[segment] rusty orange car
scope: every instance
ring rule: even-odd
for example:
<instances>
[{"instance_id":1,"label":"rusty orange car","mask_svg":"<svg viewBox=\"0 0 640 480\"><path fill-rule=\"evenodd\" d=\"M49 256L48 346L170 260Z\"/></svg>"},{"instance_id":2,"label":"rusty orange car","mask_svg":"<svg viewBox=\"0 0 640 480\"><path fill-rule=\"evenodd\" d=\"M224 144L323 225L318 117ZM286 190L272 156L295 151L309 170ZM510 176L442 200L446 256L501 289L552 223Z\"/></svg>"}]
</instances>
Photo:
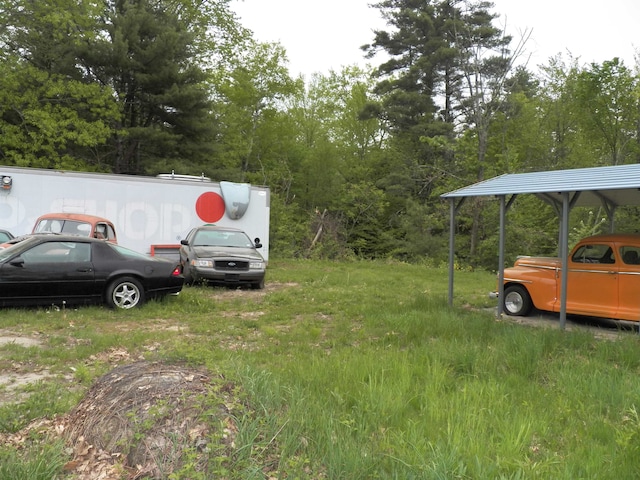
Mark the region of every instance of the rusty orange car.
<instances>
[{"instance_id":1,"label":"rusty orange car","mask_svg":"<svg viewBox=\"0 0 640 480\"><path fill-rule=\"evenodd\" d=\"M566 313L580 315L630 321L640 322L640 234L606 234L584 238L575 245L568 257ZM509 315L527 316L535 308L542 311L561 312L561 259L556 257L535 257L525 256L517 259L512 267L504 269L504 297L502 301L503 311Z\"/></svg>"},{"instance_id":2,"label":"rusty orange car","mask_svg":"<svg viewBox=\"0 0 640 480\"><path fill-rule=\"evenodd\" d=\"M53 233L77 235L102 239L112 243L117 244L117 237L115 228L112 222L104 218L92 215L75 213L51 213L40 216L36 221L32 233Z\"/></svg>"}]
</instances>

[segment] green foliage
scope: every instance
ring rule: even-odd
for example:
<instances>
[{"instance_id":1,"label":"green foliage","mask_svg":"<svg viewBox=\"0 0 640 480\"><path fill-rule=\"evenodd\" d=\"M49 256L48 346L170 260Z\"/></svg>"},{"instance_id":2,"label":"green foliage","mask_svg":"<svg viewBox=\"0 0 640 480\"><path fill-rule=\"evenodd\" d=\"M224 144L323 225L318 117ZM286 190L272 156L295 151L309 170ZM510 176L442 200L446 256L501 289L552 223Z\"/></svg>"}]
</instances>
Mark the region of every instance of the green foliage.
<instances>
[{"instance_id":1,"label":"green foliage","mask_svg":"<svg viewBox=\"0 0 640 480\"><path fill-rule=\"evenodd\" d=\"M635 206L626 206L618 209L616 213L614 228L617 231L632 233L640 232L640 209Z\"/></svg>"},{"instance_id":2,"label":"green foliage","mask_svg":"<svg viewBox=\"0 0 640 480\"><path fill-rule=\"evenodd\" d=\"M386 57L367 71L352 65L307 79L290 76L286 51L280 44L257 42L233 13L231 0L194 3L190 1L0 0L0 19L6 27L0 33L0 164L49 168L151 174L170 171L269 186L272 193L271 249L279 257L398 259L437 265L447 261L448 205L439 198L441 194L500 174L640 162L640 140L638 133L640 90L638 72L617 59L586 65L559 55L533 71L513 65L525 53L527 36L515 41L504 34L491 3L484 2L381 0L374 5L388 22L387 29L375 31L363 50L371 61L381 51ZM456 227L457 263L495 269L498 222L495 202L473 199L459 209ZM555 212L535 199L518 198L508 215L507 260L525 251L555 252L557 243ZM573 211L571 221L573 236L598 230L583 211ZM630 232L640 229L632 209L618 208L617 225Z\"/></svg>"},{"instance_id":3,"label":"green foliage","mask_svg":"<svg viewBox=\"0 0 640 480\"><path fill-rule=\"evenodd\" d=\"M285 205L282 196L276 193L272 193L271 197L270 224L270 254L278 258L294 258L303 256L305 251L309 244L310 228L309 221L303 212L295 211L293 207Z\"/></svg>"},{"instance_id":4,"label":"green foliage","mask_svg":"<svg viewBox=\"0 0 640 480\"><path fill-rule=\"evenodd\" d=\"M242 54L227 62L231 65L224 65L225 69L218 69L213 80L218 101L216 102L217 114L221 123L220 143L214 165L208 167L214 177L228 178L243 181L250 177L256 178L258 183L277 184L282 180L276 175L279 163L286 162L292 142L289 136L295 135L290 129L290 124L286 116L280 114L284 100L302 90L302 82L291 79L285 65L286 60L285 53L280 45L252 42Z\"/></svg>"},{"instance_id":5,"label":"green foliage","mask_svg":"<svg viewBox=\"0 0 640 480\"><path fill-rule=\"evenodd\" d=\"M581 126L587 135L593 136L595 150L601 152L598 164L615 165L626 163L629 156L630 141L635 137L637 143L638 98L630 93L637 92L640 87L640 83L638 79L617 57L612 60L603 62L602 65L593 64L581 72L578 77L576 91L580 109Z\"/></svg>"},{"instance_id":6,"label":"green foliage","mask_svg":"<svg viewBox=\"0 0 640 480\"><path fill-rule=\"evenodd\" d=\"M1 64L0 87L0 126L2 133L0 137L0 148L3 164L33 167L82 170L103 168L98 158L88 159L86 164L75 155L83 149L96 147L104 143L112 133L111 124L119 118L119 110L112 100L112 91L97 84L87 84L61 75L39 70L29 64L7 61Z\"/></svg>"},{"instance_id":7,"label":"green foliage","mask_svg":"<svg viewBox=\"0 0 640 480\"><path fill-rule=\"evenodd\" d=\"M602 209L597 209L596 211L589 209L585 214L584 218L580 219L578 224L571 229L569 233L569 244L570 248L583 238L597 234L604 233L604 228L606 228L606 218Z\"/></svg>"},{"instance_id":8,"label":"green foliage","mask_svg":"<svg viewBox=\"0 0 640 480\"><path fill-rule=\"evenodd\" d=\"M26 2L22 0L5 0L0 8L7 23L15 28L3 30L2 42L9 47L4 56L19 65L24 59L36 73L29 74L39 79L36 88L27 84L26 91L35 102L40 102L27 117L28 124L22 121L20 101L3 102L15 117L8 122L25 130L33 124L44 133L42 140L29 150L30 142L13 132L9 149L17 158L16 164L61 168L92 169L92 165L115 172L155 173L175 157L188 158L198 166L211 156L214 131L211 97L203 61L212 57L211 47L226 48L230 40L241 42L247 36L226 9L228 2L208 2L195 10L190 2L150 2L143 0L132 2ZM64 79L66 98L55 90L58 76ZM40 157L51 158L46 164L36 163ZM52 113L45 107L53 104ZM69 86L76 88L70 95Z\"/></svg>"}]
</instances>

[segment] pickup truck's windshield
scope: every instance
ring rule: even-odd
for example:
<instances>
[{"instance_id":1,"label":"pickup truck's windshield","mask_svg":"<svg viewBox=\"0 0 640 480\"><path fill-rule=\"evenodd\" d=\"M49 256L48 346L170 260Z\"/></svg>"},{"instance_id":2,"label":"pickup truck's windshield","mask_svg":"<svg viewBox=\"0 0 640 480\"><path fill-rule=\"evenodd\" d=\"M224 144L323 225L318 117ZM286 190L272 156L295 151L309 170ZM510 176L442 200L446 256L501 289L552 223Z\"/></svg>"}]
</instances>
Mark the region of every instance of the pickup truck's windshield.
<instances>
[{"instance_id":1,"label":"pickup truck's windshield","mask_svg":"<svg viewBox=\"0 0 640 480\"><path fill-rule=\"evenodd\" d=\"M612 249L609 245L603 244L590 244L581 246L572 256L572 261L578 263L600 263L611 264L615 263L615 257Z\"/></svg>"},{"instance_id":2,"label":"pickup truck's windshield","mask_svg":"<svg viewBox=\"0 0 640 480\"><path fill-rule=\"evenodd\" d=\"M35 227L35 233L52 233L67 234L85 236L90 236L91 232L91 224L84 222L70 220L56 219L43 219Z\"/></svg>"}]
</instances>

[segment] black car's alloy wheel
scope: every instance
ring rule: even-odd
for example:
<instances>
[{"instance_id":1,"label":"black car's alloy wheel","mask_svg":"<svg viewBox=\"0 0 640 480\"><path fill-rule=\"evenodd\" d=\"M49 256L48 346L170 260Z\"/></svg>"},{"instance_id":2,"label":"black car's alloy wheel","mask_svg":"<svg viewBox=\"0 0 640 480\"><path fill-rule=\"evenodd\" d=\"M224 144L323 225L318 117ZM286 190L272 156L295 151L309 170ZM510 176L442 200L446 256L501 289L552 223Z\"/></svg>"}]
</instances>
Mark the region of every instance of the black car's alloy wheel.
<instances>
[{"instance_id":1,"label":"black car's alloy wheel","mask_svg":"<svg viewBox=\"0 0 640 480\"><path fill-rule=\"evenodd\" d=\"M106 300L109 306L114 308L127 309L135 307L144 303L144 291L142 286L139 281L131 277L123 277L113 281L109 286L107 290Z\"/></svg>"}]
</instances>

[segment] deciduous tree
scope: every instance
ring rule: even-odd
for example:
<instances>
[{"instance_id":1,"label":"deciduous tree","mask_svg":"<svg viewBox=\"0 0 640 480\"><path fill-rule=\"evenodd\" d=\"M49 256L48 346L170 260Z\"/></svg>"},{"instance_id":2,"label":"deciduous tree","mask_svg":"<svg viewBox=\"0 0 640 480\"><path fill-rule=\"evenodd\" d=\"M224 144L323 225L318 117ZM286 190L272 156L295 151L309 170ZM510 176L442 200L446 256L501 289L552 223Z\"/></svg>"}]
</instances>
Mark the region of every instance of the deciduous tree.
<instances>
[{"instance_id":1,"label":"deciduous tree","mask_svg":"<svg viewBox=\"0 0 640 480\"><path fill-rule=\"evenodd\" d=\"M121 116L101 119L113 132L106 142L73 153L91 163L98 164L117 173L151 173L171 166L175 158L183 166L185 157L198 166L211 159L216 132L208 73L213 59L222 62L248 35L228 9L229 0L205 0L196 4L187 0L100 0L57 0L50 2L36 2L28 0L0 0L0 15L4 29L0 31L0 39L6 53L55 78L60 74L66 79L106 89L119 110Z\"/></svg>"}]
</instances>

